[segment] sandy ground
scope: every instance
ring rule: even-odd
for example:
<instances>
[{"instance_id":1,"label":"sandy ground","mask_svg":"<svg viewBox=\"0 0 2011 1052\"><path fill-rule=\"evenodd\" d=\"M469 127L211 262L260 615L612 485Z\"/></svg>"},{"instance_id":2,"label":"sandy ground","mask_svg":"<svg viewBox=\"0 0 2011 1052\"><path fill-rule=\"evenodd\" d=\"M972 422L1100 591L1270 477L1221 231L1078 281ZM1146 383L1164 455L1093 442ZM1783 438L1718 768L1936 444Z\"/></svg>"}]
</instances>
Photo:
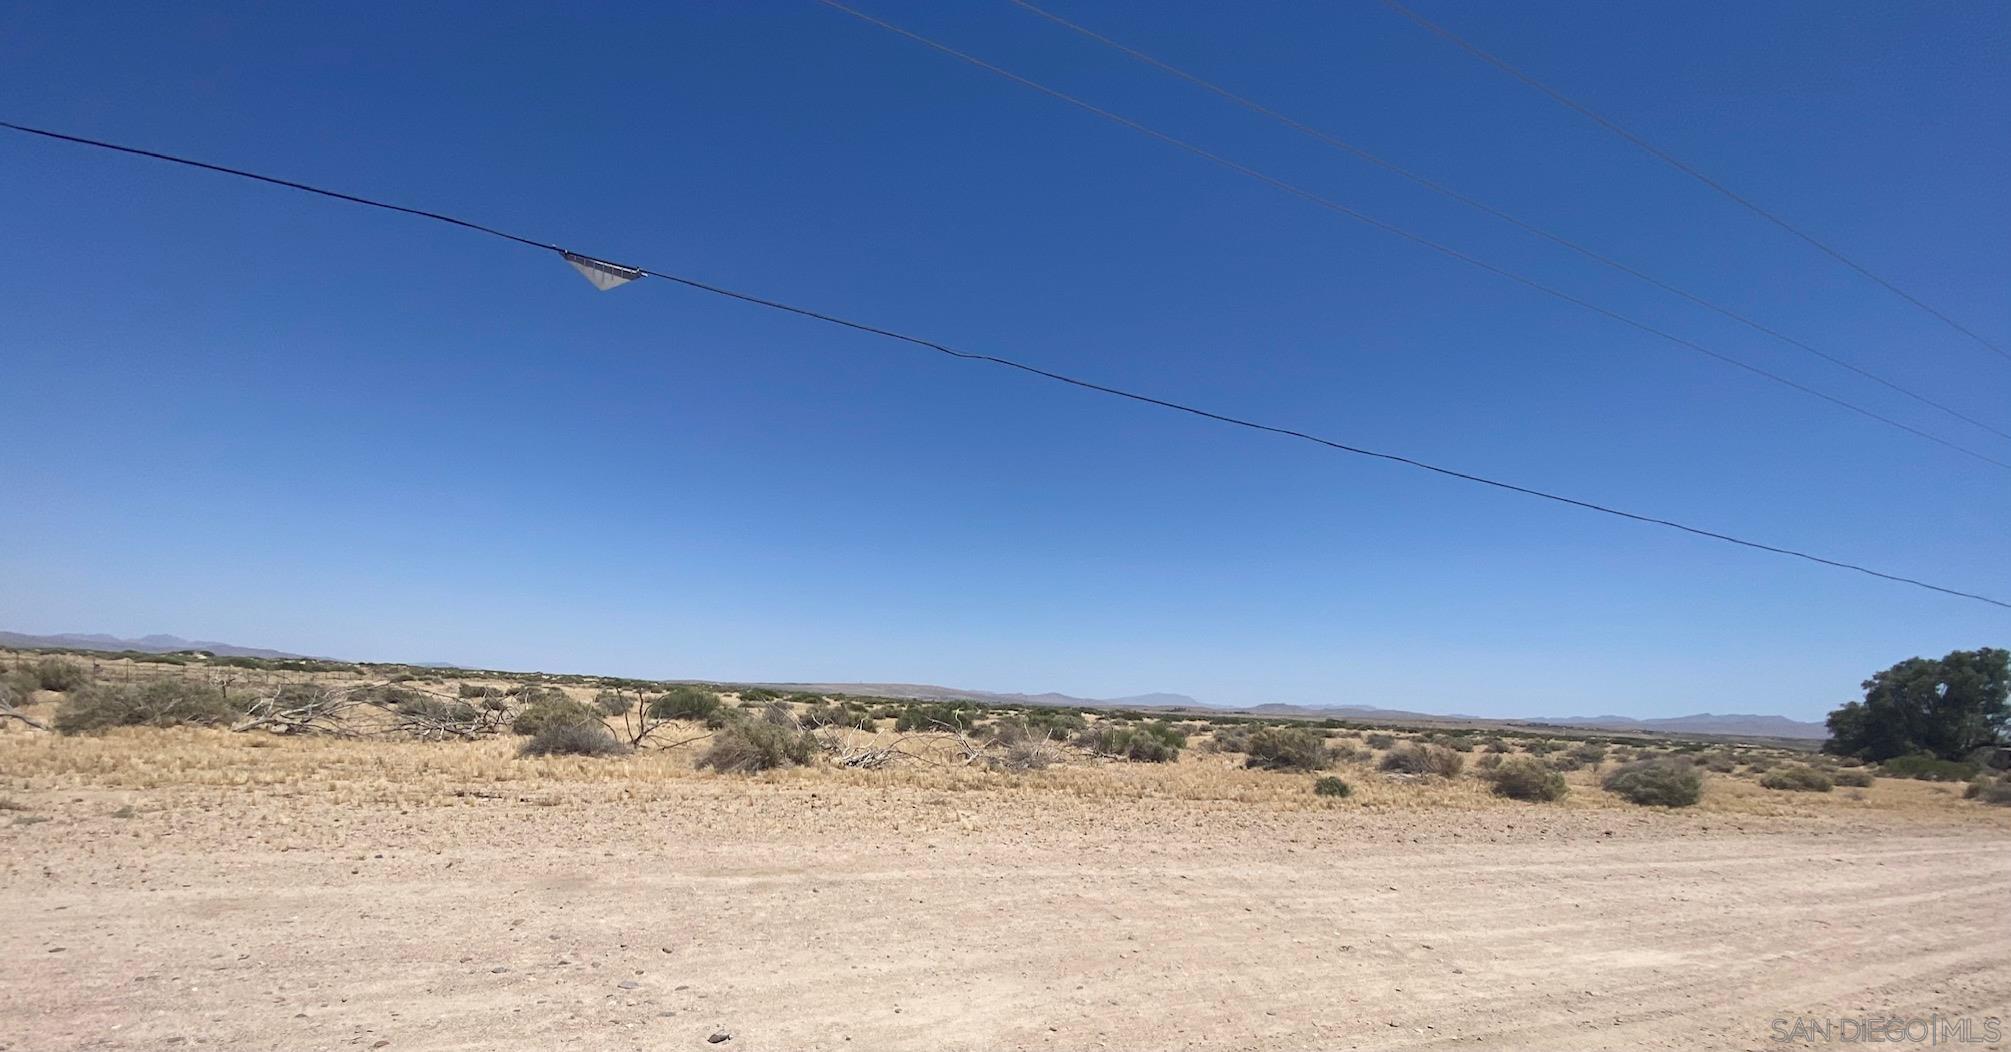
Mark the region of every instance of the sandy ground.
<instances>
[{"instance_id":1,"label":"sandy ground","mask_svg":"<svg viewBox=\"0 0 2011 1052\"><path fill-rule=\"evenodd\" d=\"M116 779L110 766L68 781L24 779L0 818L0 866L8 893L0 935L0 1050L84 1049L905 1049L1790 1048L1769 1038L1774 1018L1909 1014L2011 1017L2011 826L1947 797L1945 822L1880 811L1774 815L1554 806L1279 806L1140 793L1129 799L813 778L684 777L631 796L604 783L543 782L435 792L423 799L208 785L91 786Z\"/></svg>"}]
</instances>

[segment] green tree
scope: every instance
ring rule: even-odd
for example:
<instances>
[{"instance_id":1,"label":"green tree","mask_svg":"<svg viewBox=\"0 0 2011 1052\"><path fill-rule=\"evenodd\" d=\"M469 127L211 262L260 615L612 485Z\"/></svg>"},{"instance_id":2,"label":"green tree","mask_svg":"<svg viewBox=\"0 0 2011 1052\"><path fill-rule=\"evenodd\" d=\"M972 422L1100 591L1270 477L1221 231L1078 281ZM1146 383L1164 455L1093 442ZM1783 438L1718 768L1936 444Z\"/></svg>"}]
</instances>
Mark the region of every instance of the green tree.
<instances>
[{"instance_id":1,"label":"green tree","mask_svg":"<svg viewBox=\"0 0 2011 1052\"><path fill-rule=\"evenodd\" d=\"M1843 705L1827 718L1831 737L1824 751L1878 762L1904 755L1925 754L1948 760L1959 760L1977 748L2002 743L2011 719L2011 651L1989 648L1952 652L1942 659L1909 658L1863 682L1864 699Z\"/></svg>"}]
</instances>

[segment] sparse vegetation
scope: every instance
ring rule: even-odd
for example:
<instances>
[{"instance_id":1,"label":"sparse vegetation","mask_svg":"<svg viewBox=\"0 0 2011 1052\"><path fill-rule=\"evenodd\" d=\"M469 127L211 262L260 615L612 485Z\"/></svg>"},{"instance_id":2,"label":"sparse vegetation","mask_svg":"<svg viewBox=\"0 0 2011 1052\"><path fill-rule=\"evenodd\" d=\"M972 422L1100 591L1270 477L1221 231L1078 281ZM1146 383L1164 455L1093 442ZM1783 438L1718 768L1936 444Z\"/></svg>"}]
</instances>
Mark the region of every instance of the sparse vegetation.
<instances>
[{"instance_id":1,"label":"sparse vegetation","mask_svg":"<svg viewBox=\"0 0 2011 1052\"><path fill-rule=\"evenodd\" d=\"M1562 798L1567 792L1566 782L1562 774L1537 759L1529 757L1512 757L1499 763L1487 776L1494 794L1514 799L1532 801L1552 801Z\"/></svg>"},{"instance_id":2,"label":"sparse vegetation","mask_svg":"<svg viewBox=\"0 0 2011 1052\"><path fill-rule=\"evenodd\" d=\"M1760 783L1763 787L1776 790L1806 792L1830 792L1835 784L1831 776L1815 768L1803 765L1783 766L1760 777Z\"/></svg>"},{"instance_id":3,"label":"sparse vegetation","mask_svg":"<svg viewBox=\"0 0 2011 1052\"><path fill-rule=\"evenodd\" d=\"M1397 740L1392 734L1378 732L1366 735L1364 740L1369 748L1377 750L1386 750L1395 746Z\"/></svg>"},{"instance_id":4,"label":"sparse vegetation","mask_svg":"<svg viewBox=\"0 0 2011 1052\"><path fill-rule=\"evenodd\" d=\"M1605 789L1633 803L1649 806L1682 807L1695 805L1701 799L1703 775L1695 766L1686 761L1668 757L1638 760L1619 766L1607 774L1601 783Z\"/></svg>"},{"instance_id":5,"label":"sparse vegetation","mask_svg":"<svg viewBox=\"0 0 2011 1052\"><path fill-rule=\"evenodd\" d=\"M1330 775L1317 778L1314 783L1314 793L1318 796L1339 798L1351 796L1352 788L1346 781L1339 777Z\"/></svg>"},{"instance_id":6,"label":"sparse vegetation","mask_svg":"<svg viewBox=\"0 0 2011 1052\"><path fill-rule=\"evenodd\" d=\"M1875 779L1871 772L1860 768L1844 768L1828 773L1835 785L1846 787L1861 788L1872 786Z\"/></svg>"}]
</instances>

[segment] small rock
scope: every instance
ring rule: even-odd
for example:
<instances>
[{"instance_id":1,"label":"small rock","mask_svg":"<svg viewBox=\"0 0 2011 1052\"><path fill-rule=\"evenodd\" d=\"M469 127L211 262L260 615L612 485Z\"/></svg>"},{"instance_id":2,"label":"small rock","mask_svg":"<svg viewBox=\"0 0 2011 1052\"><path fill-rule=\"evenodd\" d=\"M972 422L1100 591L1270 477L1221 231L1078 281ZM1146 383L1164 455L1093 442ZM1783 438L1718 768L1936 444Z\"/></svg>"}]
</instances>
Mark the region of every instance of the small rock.
<instances>
[{"instance_id":1,"label":"small rock","mask_svg":"<svg viewBox=\"0 0 2011 1052\"><path fill-rule=\"evenodd\" d=\"M731 1034L725 1031L716 1031L707 1038L708 1043L715 1044L719 1044L731 1040Z\"/></svg>"},{"instance_id":2,"label":"small rock","mask_svg":"<svg viewBox=\"0 0 2011 1052\"><path fill-rule=\"evenodd\" d=\"M504 966L498 966L491 969L492 973L499 974L505 973L510 970Z\"/></svg>"},{"instance_id":3,"label":"small rock","mask_svg":"<svg viewBox=\"0 0 2011 1052\"><path fill-rule=\"evenodd\" d=\"M629 981L624 981L618 984L618 988L625 990L633 990L638 988L640 984L631 980Z\"/></svg>"}]
</instances>

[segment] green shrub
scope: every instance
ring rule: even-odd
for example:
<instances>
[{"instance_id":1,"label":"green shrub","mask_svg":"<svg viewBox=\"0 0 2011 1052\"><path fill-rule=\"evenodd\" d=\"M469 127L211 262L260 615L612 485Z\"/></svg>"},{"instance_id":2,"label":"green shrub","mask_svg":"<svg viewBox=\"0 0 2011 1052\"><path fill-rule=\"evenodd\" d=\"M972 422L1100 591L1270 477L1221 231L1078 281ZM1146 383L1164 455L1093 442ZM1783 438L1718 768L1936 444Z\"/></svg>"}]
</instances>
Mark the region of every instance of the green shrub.
<instances>
[{"instance_id":1,"label":"green shrub","mask_svg":"<svg viewBox=\"0 0 2011 1052\"><path fill-rule=\"evenodd\" d=\"M33 671L40 689L58 692L68 692L77 690L89 684L92 677L89 669L81 663L53 656L38 660Z\"/></svg>"},{"instance_id":2,"label":"green shrub","mask_svg":"<svg viewBox=\"0 0 2011 1052\"><path fill-rule=\"evenodd\" d=\"M568 701L569 697L561 687L535 684L519 684L510 688L505 692L506 696L514 698L521 704L528 705L544 702Z\"/></svg>"},{"instance_id":3,"label":"green shrub","mask_svg":"<svg viewBox=\"0 0 2011 1052\"><path fill-rule=\"evenodd\" d=\"M723 702L718 694L695 686L681 685L673 687L651 701L647 709L648 715L655 719L683 720L702 723L714 727L722 725L725 719Z\"/></svg>"},{"instance_id":4,"label":"green shrub","mask_svg":"<svg viewBox=\"0 0 2011 1052\"><path fill-rule=\"evenodd\" d=\"M603 724L595 723L551 723L542 727L523 742L519 749L519 756L573 755L598 757L626 754L630 748L616 739Z\"/></svg>"},{"instance_id":5,"label":"green shrub","mask_svg":"<svg viewBox=\"0 0 2011 1052\"><path fill-rule=\"evenodd\" d=\"M586 726L603 728L601 711L593 706L562 696L556 699L547 697L527 705L518 712L512 721L511 728L517 735L536 736L552 728L577 727Z\"/></svg>"},{"instance_id":6,"label":"green shrub","mask_svg":"<svg viewBox=\"0 0 2011 1052\"><path fill-rule=\"evenodd\" d=\"M1215 725L1204 748L1214 752L1224 752L1245 753L1249 750L1250 741L1257 729L1248 725Z\"/></svg>"},{"instance_id":7,"label":"green shrub","mask_svg":"<svg viewBox=\"0 0 2011 1052\"><path fill-rule=\"evenodd\" d=\"M1552 801L1562 798L1568 790L1563 775L1539 760L1528 757L1515 757L1503 761L1486 775L1495 794L1514 799L1532 801Z\"/></svg>"},{"instance_id":8,"label":"green shrub","mask_svg":"<svg viewBox=\"0 0 2011 1052\"><path fill-rule=\"evenodd\" d=\"M968 703L951 702L947 703L918 703L905 706L896 719L895 730L899 733L938 731L971 731L983 719L983 709Z\"/></svg>"},{"instance_id":9,"label":"green shrub","mask_svg":"<svg viewBox=\"0 0 2011 1052\"><path fill-rule=\"evenodd\" d=\"M1246 766L1261 769L1304 771L1324 770L1332 765L1332 759L1328 748L1318 733L1306 728L1267 726L1257 730L1248 737Z\"/></svg>"},{"instance_id":10,"label":"green shrub","mask_svg":"<svg viewBox=\"0 0 2011 1052\"><path fill-rule=\"evenodd\" d=\"M1980 765L1968 762L1945 760L1921 753L1886 760L1880 765L1881 772L1887 776L1932 781L1948 782L1965 781L1976 777L1980 770Z\"/></svg>"},{"instance_id":11,"label":"green shrub","mask_svg":"<svg viewBox=\"0 0 2011 1052\"><path fill-rule=\"evenodd\" d=\"M1087 727L1076 739L1076 744L1100 755L1120 757L1135 761L1161 763L1177 759L1179 747L1156 735L1146 728L1128 724L1112 719L1104 719Z\"/></svg>"},{"instance_id":12,"label":"green shrub","mask_svg":"<svg viewBox=\"0 0 2011 1052\"><path fill-rule=\"evenodd\" d=\"M1603 788L1633 803L1651 806L1679 807L1695 805L1701 797L1703 774L1686 761L1663 757L1635 761L1619 766L1607 774L1602 782Z\"/></svg>"},{"instance_id":13,"label":"green shrub","mask_svg":"<svg viewBox=\"0 0 2011 1052\"><path fill-rule=\"evenodd\" d=\"M1868 787L1874 783L1874 776L1868 771L1858 768L1845 768L1828 773L1835 785L1858 788Z\"/></svg>"},{"instance_id":14,"label":"green shrub","mask_svg":"<svg viewBox=\"0 0 2011 1052\"><path fill-rule=\"evenodd\" d=\"M97 733L118 726L146 726L209 725L226 723L242 715L242 711L230 704L218 690L202 684L175 679L160 679L137 684L97 684L68 696L54 715L54 729L63 734Z\"/></svg>"},{"instance_id":15,"label":"green shrub","mask_svg":"<svg viewBox=\"0 0 2011 1052\"><path fill-rule=\"evenodd\" d=\"M1364 739L1368 747L1378 750L1384 750L1392 748L1396 743L1396 739L1393 735L1386 733L1369 733Z\"/></svg>"},{"instance_id":16,"label":"green shrub","mask_svg":"<svg viewBox=\"0 0 2011 1052\"><path fill-rule=\"evenodd\" d=\"M610 689L605 689L597 692L592 704L603 714L609 717L620 717L630 712L635 707L635 697L623 691Z\"/></svg>"},{"instance_id":17,"label":"green shrub","mask_svg":"<svg viewBox=\"0 0 2011 1052\"><path fill-rule=\"evenodd\" d=\"M1566 747L1560 742L1549 739L1533 739L1525 742L1525 751L1533 755L1541 756L1562 750Z\"/></svg>"},{"instance_id":18,"label":"green shrub","mask_svg":"<svg viewBox=\"0 0 2011 1052\"><path fill-rule=\"evenodd\" d=\"M1348 783L1339 777L1330 775L1318 778L1314 783L1314 793L1319 796L1340 798L1350 796L1353 790Z\"/></svg>"},{"instance_id":19,"label":"green shrub","mask_svg":"<svg viewBox=\"0 0 2011 1052\"><path fill-rule=\"evenodd\" d=\"M1808 766L1797 765L1783 767L1769 772L1760 778L1760 784L1767 789L1790 791L1817 792L1831 792L1834 785L1832 778L1823 772Z\"/></svg>"},{"instance_id":20,"label":"green shrub","mask_svg":"<svg viewBox=\"0 0 2011 1052\"><path fill-rule=\"evenodd\" d=\"M710 748L695 761L698 768L710 767L722 773L748 773L786 766L808 764L815 744L811 734L762 722L748 721L727 725L714 734Z\"/></svg>"},{"instance_id":21,"label":"green shrub","mask_svg":"<svg viewBox=\"0 0 2011 1052\"><path fill-rule=\"evenodd\" d=\"M1449 778L1457 776L1464 767L1464 759L1460 754L1438 746L1410 744L1385 754L1380 763L1380 768L1384 771L1416 775L1425 775Z\"/></svg>"},{"instance_id":22,"label":"green shrub","mask_svg":"<svg viewBox=\"0 0 2011 1052\"><path fill-rule=\"evenodd\" d=\"M1569 755L1580 764L1596 766L1603 762L1607 755L1607 748L1602 744L1587 741L1581 743L1570 750Z\"/></svg>"}]
</instances>

